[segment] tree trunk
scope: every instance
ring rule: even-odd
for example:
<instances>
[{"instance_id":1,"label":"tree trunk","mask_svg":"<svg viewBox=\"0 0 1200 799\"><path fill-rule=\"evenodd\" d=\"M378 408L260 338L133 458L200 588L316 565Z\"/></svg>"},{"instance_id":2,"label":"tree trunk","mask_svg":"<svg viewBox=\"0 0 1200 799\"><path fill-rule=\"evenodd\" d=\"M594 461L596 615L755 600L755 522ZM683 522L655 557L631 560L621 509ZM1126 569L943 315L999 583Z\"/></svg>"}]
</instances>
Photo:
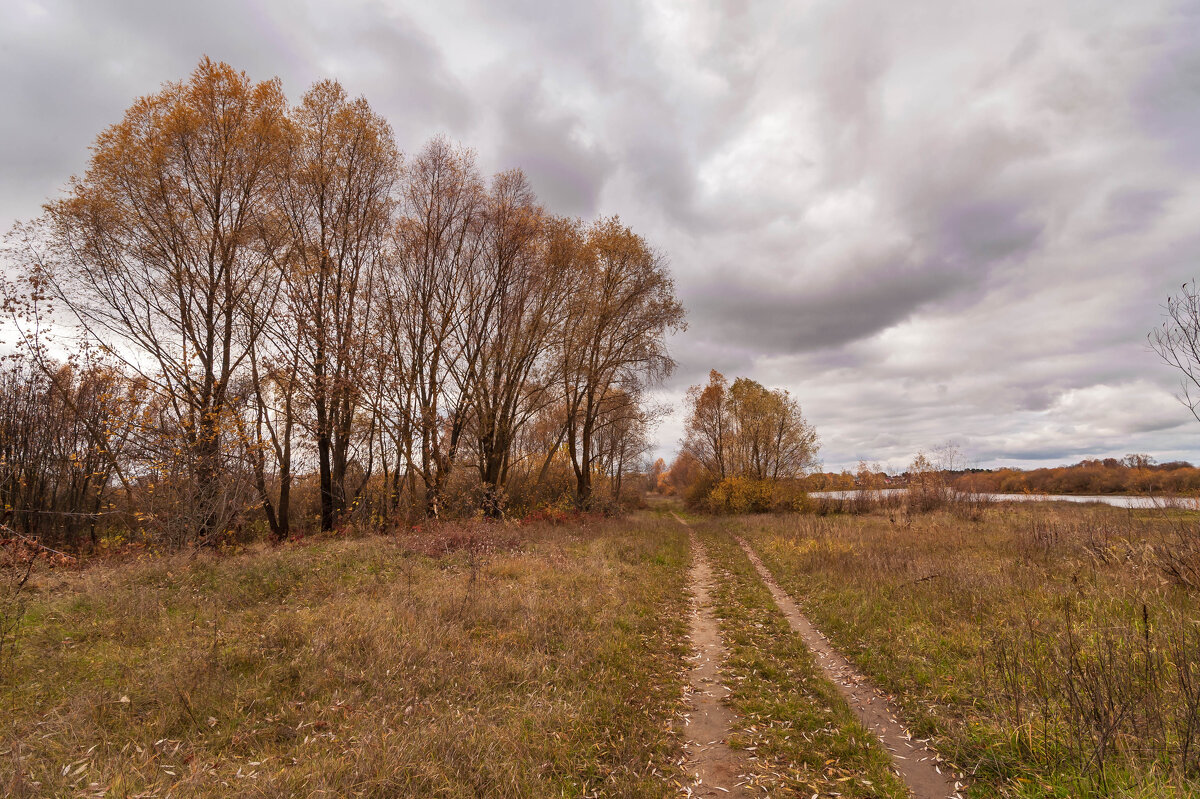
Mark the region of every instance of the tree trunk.
<instances>
[{"instance_id":1,"label":"tree trunk","mask_svg":"<svg viewBox=\"0 0 1200 799\"><path fill-rule=\"evenodd\" d=\"M331 443L327 434L323 432L318 435L317 443L318 447L320 482L320 504L321 530L327 532L333 530L335 518L331 460ZM321 424L319 419L318 426Z\"/></svg>"},{"instance_id":2,"label":"tree trunk","mask_svg":"<svg viewBox=\"0 0 1200 799\"><path fill-rule=\"evenodd\" d=\"M483 513L487 518L498 519L503 517L503 473L504 459L501 453L492 451L485 457L482 479L482 484L484 493L482 507Z\"/></svg>"},{"instance_id":3,"label":"tree trunk","mask_svg":"<svg viewBox=\"0 0 1200 799\"><path fill-rule=\"evenodd\" d=\"M197 526L197 542L202 545L209 545L217 532L218 519L217 504L220 476L219 461L220 457L219 432L216 417L219 411L212 409L202 415L196 442L196 501L199 506L199 522Z\"/></svg>"}]
</instances>

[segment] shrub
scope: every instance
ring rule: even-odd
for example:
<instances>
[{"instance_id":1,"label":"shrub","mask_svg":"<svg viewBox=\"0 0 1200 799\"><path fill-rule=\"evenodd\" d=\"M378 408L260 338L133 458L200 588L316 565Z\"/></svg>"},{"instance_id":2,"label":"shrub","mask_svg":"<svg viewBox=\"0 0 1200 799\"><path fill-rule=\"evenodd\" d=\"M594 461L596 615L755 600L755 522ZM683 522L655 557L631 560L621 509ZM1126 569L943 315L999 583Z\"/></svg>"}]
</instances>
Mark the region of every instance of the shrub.
<instances>
[{"instance_id":1,"label":"shrub","mask_svg":"<svg viewBox=\"0 0 1200 799\"><path fill-rule=\"evenodd\" d=\"M718 513L753 513L771 511L774 505L774 490L771 482L743 477L731 477L721 481L709 491L707 504L710 511Z\"/></svg>"},{"instance_id":2,"label":"shrub","mask_svg":"<svg viewBox=\"0 0 1200 799\"><path fill-rule=\"evenodd\" d=\"M691 510L709 510L709 496L716 486L716 481L707 475L702 475L687 486L684 496L685 506Z\"/></svg>"},{"instance_id":3,"label":"shrub","mask_svg":"<svg viewBox=\"0 0 1200 799\"><path fill-rule=\"evenodd\" d=\"M780 512L808 512L812 510L813 504L800 481L787 481L774 484L772 496L772 510Z\"/></svg>"}]
</instances>

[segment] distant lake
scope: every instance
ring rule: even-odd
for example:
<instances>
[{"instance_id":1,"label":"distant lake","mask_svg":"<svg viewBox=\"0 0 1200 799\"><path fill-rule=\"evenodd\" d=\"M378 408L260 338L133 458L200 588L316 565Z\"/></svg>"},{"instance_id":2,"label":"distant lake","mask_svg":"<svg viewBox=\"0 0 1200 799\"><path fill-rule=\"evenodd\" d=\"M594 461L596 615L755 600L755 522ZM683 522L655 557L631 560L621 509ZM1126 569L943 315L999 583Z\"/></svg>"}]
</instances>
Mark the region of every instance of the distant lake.
<instances>
[{"instance_id":1,"label":"distant lake","mask_svg":"<svg viewBox=\"0 0 1200 799\"><path fill-rule=\"evenodd\" d=\"M1048 502L1055 501L1079 503L1098 503L1125 508L1181 507L1200 510L1200 498L1117 495L1060 495L1038 494L985 493L976 495L995 501L1034 502ZM907 493L906 487L865 491L857 490L829 491L810 492L809 496L817 498L850 499L862 493L885 495Z\"/></svg>"}]
</instances>

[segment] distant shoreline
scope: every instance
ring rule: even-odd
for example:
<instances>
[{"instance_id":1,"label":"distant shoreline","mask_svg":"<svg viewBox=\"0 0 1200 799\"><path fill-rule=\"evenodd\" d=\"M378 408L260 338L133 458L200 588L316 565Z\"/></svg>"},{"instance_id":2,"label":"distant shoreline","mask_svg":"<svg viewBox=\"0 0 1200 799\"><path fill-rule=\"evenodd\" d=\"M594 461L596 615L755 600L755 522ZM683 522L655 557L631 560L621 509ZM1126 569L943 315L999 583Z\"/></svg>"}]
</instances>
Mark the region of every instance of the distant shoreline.
<instances>
[{"instance_id":1,"label":"distant shoreline","mask_svg":"<svg viewBox=\"0 0 1200 799\"><path fill-rule=\"evenodd\" d=\"M1200 510L1200 497L1192 496L1133 494L1065 494L998 492L975 492L958 489L952 489L956 494L968 497L981 497L997 501L1040 502L1064 501L1080 504L1094 503L1127 508L1181 507ZM849 499L865 493L890 494L907 493L908 487L891 487L878 489L857 489L809 492L810 497L828 499Z\"/></svg>"}]
</instances>

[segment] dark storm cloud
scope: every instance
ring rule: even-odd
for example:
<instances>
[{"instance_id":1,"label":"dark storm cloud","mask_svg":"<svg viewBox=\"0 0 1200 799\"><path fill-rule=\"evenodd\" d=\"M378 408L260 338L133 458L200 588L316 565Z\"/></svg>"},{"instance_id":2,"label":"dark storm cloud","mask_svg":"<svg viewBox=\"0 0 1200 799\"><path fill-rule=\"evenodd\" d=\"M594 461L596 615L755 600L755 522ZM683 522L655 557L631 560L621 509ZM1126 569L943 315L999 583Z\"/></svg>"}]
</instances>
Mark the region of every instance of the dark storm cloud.
<instances>
[{"instance_id":1,"label":"dark storm cloud","mask_svg":"<svg viewBox=\"0 0 1200 799\"><path fill-rule=\"evenodd\" d=\"M693 315L705 320L704 324L725 340L744 343L747 349L762 354L792 353L826 349L852 342L895 324L922 306L956 289L964 277L960 272L942 269L917 269L898 259L877 269L863 274L860 280L821 285L804 278L780 283L773 291L757 282L739 281L735 273L719 286L720 294L698 297L692 305Z\"/></svg>"},{"instance_id":2,"label":"dark storm cloud","mask_svg":"<svg viewBox=\"0 0 1200 799\"><path fill-rule=\"evenodd\" d=\"M977 463L1036 462L1137 451L1200 460L1200 429L1173 397L1177 379L1146 350L1145 333L1159 322L1163 299L1200 266L1200 3L1190 1L974 4L864 0L804 4L669 0L566 3L443 0L437 4L266 0L196 4L101 1L14 0L0 26L3 115L0 119L1 223L27 216L86 164L86 146L138 96L188 74L203 53L227 61L258 79L279 75L293 101L319 77L336 77L389 118L407 152L441 131L474 146L488 171L521 166L550 210L586 216L617 213L667 256L690 314L690 329L671 343L680 367L658 396L673 405L712 368L789 388L821 431L826 465L841 466L863 458L903 467L916 451L954 438ZM682 425L678 414L660 430L660 453L668 456Z\"/></svg>"}]
</instances>

